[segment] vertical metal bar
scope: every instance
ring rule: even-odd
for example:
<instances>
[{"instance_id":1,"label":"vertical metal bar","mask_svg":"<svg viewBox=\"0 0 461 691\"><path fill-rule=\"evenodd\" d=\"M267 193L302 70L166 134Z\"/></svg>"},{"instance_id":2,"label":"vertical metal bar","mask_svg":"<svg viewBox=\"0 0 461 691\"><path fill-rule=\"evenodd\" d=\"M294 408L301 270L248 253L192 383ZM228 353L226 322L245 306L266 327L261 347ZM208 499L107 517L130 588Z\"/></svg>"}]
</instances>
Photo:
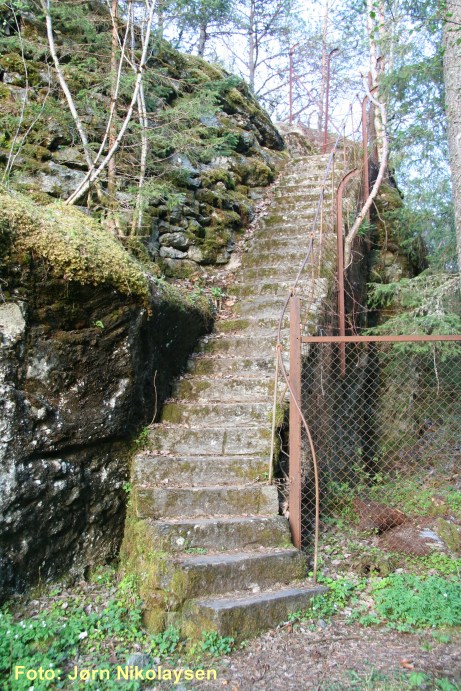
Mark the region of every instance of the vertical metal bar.
<instances>
[{"instance_id":1,"label":"vertical metal bar","mask_svg":"<svg viewBox=\"0 0 461 691\"><path fill-rule=\"evenodd\" d=\"M290 365L289 378L291 390L289 417L289 520L293 543L297 549L301 548L301 438L302 423L299 411L301 407L301 331L300 300L298 296L292 296L290 303ZM296 405L295 399L298 403L299 409Z\"/></svg>"},{"instance_id":2,"label":"vertical metal bar","mask_svg":"<svg viewBox=\"0 0 461 691\"><path fill-rule=\"evenodd\" d=\"M329 103L330 81L330 67L331 59L340 49L336 48L331 50L328 56L327 63L326 89L325 110L325 116L323 146L323 151L324 155L327 151L328 145L328 131L329 109Z\"/></svg>"}]
</instances>

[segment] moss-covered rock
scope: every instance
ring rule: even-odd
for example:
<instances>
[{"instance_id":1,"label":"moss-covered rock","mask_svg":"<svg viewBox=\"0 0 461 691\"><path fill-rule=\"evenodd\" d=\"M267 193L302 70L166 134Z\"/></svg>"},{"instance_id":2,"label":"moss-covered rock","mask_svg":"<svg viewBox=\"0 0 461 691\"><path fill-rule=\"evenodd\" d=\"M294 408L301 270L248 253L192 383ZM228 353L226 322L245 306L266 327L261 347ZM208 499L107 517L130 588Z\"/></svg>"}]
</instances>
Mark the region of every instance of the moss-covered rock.
<instances>
[{"instance_id":1,"label":"moss-covered rock","mask_svg":"<svg viewBox=\"0 0 461 691\"><path fill-rule=\"evenodd\" d=\"M0 193L1 212L0 225L3 234L10 234L16 252L46 262L50 269L55 275L81 284L106 285L116 288L120 293L132 295L147 301L149 290L148 281L141 266L108 231L103 228L95 221L74 208L58 203L45 207L39 207L23 195Z\"/></svg>"}]
</instances>

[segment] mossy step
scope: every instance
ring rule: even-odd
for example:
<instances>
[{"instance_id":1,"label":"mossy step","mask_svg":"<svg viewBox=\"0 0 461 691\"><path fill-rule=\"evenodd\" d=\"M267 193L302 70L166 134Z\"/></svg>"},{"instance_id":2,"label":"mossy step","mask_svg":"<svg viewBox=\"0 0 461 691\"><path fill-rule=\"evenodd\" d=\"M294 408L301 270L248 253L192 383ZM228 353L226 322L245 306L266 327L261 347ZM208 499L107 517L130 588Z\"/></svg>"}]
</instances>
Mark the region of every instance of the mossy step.
<instances>
[{"instance_id":1,"label":"mossy step","mask_svg":"<svg viewBox=\"0 0 461 691\"><path fill-rule=\"evenodd\" d=\"M259 318L263 325L269 326L273 320L278 320L280 313L285 301L285 296L268 295L262 296L253 296L249 299L238 301L233 308L235 314L244 317L250 317L254 319Z\"/></svg>"},{"instance_id":2,"label":"mossy step","mask_svg":"<svg viewBox=\"0 0 461 691\"><path fill-rule=\"evenodd\" d=\"M268 356L274 354L275 356L276 335L273 339L257 336L253 337L243 336L239 336L211 337L201 343L202 352L210 354L218 354L224 356L237 356L243 358L250 357L256 354L260 357Z\"/></svg>"},{"instance_id":3,"label":"mossy step","mask_svg":"<svg viewBox=\"0 0 461 691\"><path fill-rule=\"evenodd\" d=\"M238 549L248 549L260 547L284 547L291 546L291 542L288 521L284 516L274 516L210 518L193 520L161 521L148 521L147 530L152 539L152 544L165 550L174 552L197 549L216 549L216 545L225 550Z\"/></svg>"},{"instance_id":4,"label":"mossy step","mask_svg":"<svg viewBox=\"0 0 461 691\"><path fill-rule=\"evenodd\" d=\"M280 194L274 194L274 200L277 206L284 205L285 203L290 205L295 204L297 209L302 204L309 206L316 203L319 200L321 189L313 189L307 190L302 188L297 192L291 193L281 189ZM324 198L324 205L331 205L331 196L327 193Z\"/></svg>"},{"instance_id":5,"label":"mossy step","mask_svg":"<svg viewBox=\"0 0 461 691\"><path fill-rule=\"evenodd\" d=\"M273 379L269 372L269 376L248 380L241 380L237 377L229 378L195 377L197 376L184 377L178 382L173 390L173 395L177 400L191 402L201 402L208 403L215 402L219 404L223 402L240 402L244 401L257 402L268 402L273 392Z\"/></svg>"},{"instance_id":6,"label":"mossy step","mask_svg":"<svg viewBox=\"0 0 461 691\"><path fill-rule=\"evenodd\" d=\"M235 375L241 378L257 378L261 376L270 376L274 369L274 356L259 357L255 358L245 357L218 357L201 355L197 355L190 359L188 363L188 372L199 375L215 375L218 373L224 377L231 375Z\"/></svg>"},{"instance_id":7,"label":"mossy step","mask_svg":"<svg viewBox=\"0 0 461 691\"><path fill-rule=\"evenodd\" d=\"M218 322L215 328L215 334L227 334L245 332L245 335L249 334L261 336L266 336L270 338L276 334L281 310L283 306L283 302L272 307L267 307L259 313L262 317L258 317L258 309L250 304L245 305L250 313L235 318L223 320ZM288 328L288 323L285 324L286 328Z\"/></svg>"},{"instance_id":8,"label":"mossy step","mask_svg":"<svg viewBox=\"0 0 461 691\"><path fill-rule=\"evenodd\" d=\"M185 555L174 559L174 571L179 568L182 576L178 588L174 588L179 579L170 579L167 572L160 586L177 597L186 600L206 595L229 593L237 589L240 591L257 587L261 589L270 587L278 583L288 583L294 580L303 578L306 572L305 558L300 551L293 548L262 548L257 551L245 551L195 556Z\"/></svg>"},{"instance_id":9,"label":"mossy step","mask_svg":"<svg viewBox=\"0 0 461 691\"><path fill-rule=\"evenodd\" d=\"M222 333L226 335L238 337L261 337L273 341L277 337L279 319L281 308L273 312L274 316L272 319L259 320L248 317L234 320L230 320L225 323L226 328L223 332L219 327L216 331L217 334ZM282 337L288 336L289 330L288 321L286 318L284 327L282 330Z\"/></svg>"},{"instance_id":10,"label":"mossy step","mask_svg":"<svg viewBox=\"0 0 461 691\"><path fill-rule=\"evenodd\" d=\"M204 425L209 427L226 424L233 425L258 426L267 423L272 408L270 402L258 403L251 401L240 403L229 403L224 401L219 403L198 403L194 401L193 403L178 402L168 403L164 406L162 413L162 421L168 424L186 424L192 426Z\"/></svg>"},{"instance_id":11,"label":"mossy step","mask_svg":"<svg viewBox=\"0 0 461 691\"><path fill-rule=\"evenodd\" d=\"M261 249L258 253L249 253L244 256L242 262L242 272L246 269L260 266L269 265L286 266L287 270L292 269L293 265L300 264L308 251L309 243L309 239L306 232L305 237L299 243L298 247L282 248L280 252L274 249L266 250Z\"/></svg>"},{"instance_id":12,"label":"mossy step","mask_svg":"<svg viewBox=\"0 0 461 691\"><path fill-rule=\"evenodd\" d=\"M305 231L281 234L277 233L269 233L266 231L255 235L251 245L248 249L248 253L255 252L259 252L264 253L270 251L279 254L288 253L304 245L307 247L309 243L309 234Z\"/></svg>"},{"instance_id":13,"label":"mossy step","mask_svg":"<svg viewBox=\"0 0 461 691\"><path fill-rule=\"evenodd\" d=\"M314 211L309 216L299 219L294 213L290 218L286 215L269 216L261 221L261 230L259 234L254 236L256 241L258 237L262 239L267 238L288 239L295 238L298 236L304 237L312 231L312 224L316 215ZM330 218L324 218L323 229L323 234L334 233L334 229ZM318 218L315 231L318 237L320 235L320 221Z\"/></svg>"},{"instance_id":14,"label":"mossy step","mask_svg":"<svg viewBox=\"0 0 461 691\"><path fill-rule=\"evenodd\" d=\"M199 426L192 428L178 426L168 427L161 424L151 431L149 437L149 444L152 449L160 453L168 453L178 455L198 456L203 455L221 456L240 455L240 456L269 454L271 442L271 430L268 422L267 426L258 428L250 427L211 427ZM248 395L248 400L252 399Z\"/></svg>"},{"instance_id":15,"label":"mossy step","mask_svg":"<svg viewBox=\"0 0 461 691\"><path fill-rule=\"evenodd\" d=\"M229 295L233 295L244 298L244 297L267 296L271 295L286 299L294 282L283 279L277 280L267 280L237 281L227 289ZM301 292L308 293L308 289L311 283L311 279L303 278L298 285Z\"/></svg>"},{"instance_id":16,"label":"mossy step","mask_svg":"<svg viewBox=\"0 0 461 691\"><path fill-rule=\"evenodd\" d=\"M294 281L302 261L302 257L301 256L296 264L289 266L282 260L278 263L276 258L272 258L270 264L256 266L254 267L243 268L240 273L241 282L245 282L254 279L264 281L264 279L269 278L276 280L284 279Z\"/></svg>"},{"instance_id":17,"label":"mossy step","mask_svg":"<svg viewBox=\"0 0 461 691\"><path fill-rule=\"evenodd\" d=\"M293 612L306 610L312 597L328 591L324 586L302 585L297 583L287 587L252 594L237 592L226 597L218 598L202 598L188 603L183 612L183 634L195 638L199 638L202 631L215 631L222 636L232 636L237 643L245 640L287 621Z\"/></svg>"},{"instance_id":18,"label":"mossy step","mask_svg":"<svg viewBox=\"0 0 461 691\"><path fill-rule=\"evenodd\" d=\"M134 504L137 517L157 519L168 518L180 518L230 516L265 515L278 514L278 495L275 487L258 483L250 485L190 487L186 488L145 488L134 486L133 490Z\"/></svg>"},{"instance_id":19,"label":"mossy step","mask_svg":"<svg viewBox=\"0 0 461 691\"><path fill-rule=\"evenodd\" d=\"M158 455L146 453L135 456L133 467L133 482L140 486L194 486L235 485L258 481L267 475L268 467L267 456L213 456L195 456L186 454L179 456Z\"/></svg>"}]
</instances>

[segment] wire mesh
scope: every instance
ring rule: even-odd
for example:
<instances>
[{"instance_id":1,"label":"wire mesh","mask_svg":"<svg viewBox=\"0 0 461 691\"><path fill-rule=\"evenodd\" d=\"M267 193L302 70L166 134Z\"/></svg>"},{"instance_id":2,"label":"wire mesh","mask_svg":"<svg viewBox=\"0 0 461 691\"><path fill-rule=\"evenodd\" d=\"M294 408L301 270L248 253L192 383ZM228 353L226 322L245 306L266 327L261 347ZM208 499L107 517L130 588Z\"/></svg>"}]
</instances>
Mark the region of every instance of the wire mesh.
<instances>
[{"instance_id":1,"label":"wire mesh","mask_svg":"<svg viewBox=\"0 0 461 691\"><path fill-rule=\"evenodd\" d=\"M360 521L361 528L386 534L387 548L398 551L403 538L401 529L408 517L400 508L411 506L411 492L427 489L425 496L428 503L437 502L437 486L460 485L458 470L461 458L461 338L458 342L392 343L302 344L301 398L302 410L312 435L317 457L320 482L320 515L323 522L340 513L354 523ZM315 499L312 459L306 434L303 429L302 437L301 522L301 547L307 551L311 550L315 511ZM346 356L346 371L342 377L340 363L342 347Z\"/></svg>"}]
</instances>

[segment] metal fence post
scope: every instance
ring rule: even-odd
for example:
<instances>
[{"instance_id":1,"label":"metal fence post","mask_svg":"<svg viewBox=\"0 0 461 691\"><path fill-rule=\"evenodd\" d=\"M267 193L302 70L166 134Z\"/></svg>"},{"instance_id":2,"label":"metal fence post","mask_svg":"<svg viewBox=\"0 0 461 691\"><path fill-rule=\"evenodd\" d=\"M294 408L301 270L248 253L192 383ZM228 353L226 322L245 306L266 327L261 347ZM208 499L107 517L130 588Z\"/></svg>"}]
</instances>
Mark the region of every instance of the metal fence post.
<instances>
[{"instance_id":1,"label":"metal fence post","mask_svg":"<svg viewBox=\"0 0 461 691\"><path fill-rule=\"evenodd\" d=\"M293 543L297 549L301 548L301 439L302 423L300 414L301 404L301 329L300 300L298 296L292 296L290 303L290 367L289 376L291 392L289 418L289 520Z\"/></svg>"}]
</instances>

